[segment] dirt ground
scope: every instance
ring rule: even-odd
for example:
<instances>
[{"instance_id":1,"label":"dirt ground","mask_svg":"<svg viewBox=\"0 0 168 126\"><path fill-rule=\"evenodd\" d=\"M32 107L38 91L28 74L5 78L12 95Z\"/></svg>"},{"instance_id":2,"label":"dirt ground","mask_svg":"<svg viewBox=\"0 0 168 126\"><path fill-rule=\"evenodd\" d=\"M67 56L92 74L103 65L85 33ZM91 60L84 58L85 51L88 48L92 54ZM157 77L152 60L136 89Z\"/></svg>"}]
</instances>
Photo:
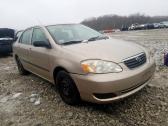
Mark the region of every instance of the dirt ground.
<instances>
[{"instance_id":1,"label":"dirt ground","mask_svg":"<svg viewBox=\"0 0 168 126\"><path fill-rule=\"evenodd\" d=\"M18 73L15 62L11 56L6 57L1 55L0 60L0 126L54 126L58 125L63 126L71 125L88 126L153 126L168 126L168 68L162 66L161 62L159 62L155 75L153 79L144 89L132 96L122 101L116 103L105 105L98 105L84 102L79 105L74 107L67 105L63 103L59 96L58 92L53 86L53 85L36 76L32 74L25 76L20 76ZM140 44L149 48L155 48L157 52L162 51L168 44L168 30L150 30L148 31L143 31L119 32L111 34L111 36L117 38L131 41L136 42ZM162 54L158 53L159 57Z\"/></svg>"}]
</instances>

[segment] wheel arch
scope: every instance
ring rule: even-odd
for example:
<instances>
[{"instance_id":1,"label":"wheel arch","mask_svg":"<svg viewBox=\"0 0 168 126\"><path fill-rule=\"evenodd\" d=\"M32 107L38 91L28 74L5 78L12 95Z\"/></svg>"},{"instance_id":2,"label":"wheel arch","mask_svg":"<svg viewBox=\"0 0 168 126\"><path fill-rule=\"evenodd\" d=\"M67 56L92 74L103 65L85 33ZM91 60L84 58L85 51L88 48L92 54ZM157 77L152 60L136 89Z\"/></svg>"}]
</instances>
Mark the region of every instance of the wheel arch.
<instances>
[{"instance_id":1,"label":"wheel arch","mask_svg":"<svg viewBox=\"0 0 168 126\"><path fill-rule=\"evenodd\" d=\"M61 71L65 71L65 72L69 73L65 68L61 66L59 66L55 67L55 69L53 71L53 76L55 85L56 83L56 78L57 74Z\"/></svg>"},{"instance_id":2,"label":"wheel arch","mask_svg":"<svg viewBox=\"0 0 168 126\"><path fill-rule=\"evenodd\" d=\"M17 54L14 54L14 59L17 60L18 56Z\"/></svg>"}]
</instances>

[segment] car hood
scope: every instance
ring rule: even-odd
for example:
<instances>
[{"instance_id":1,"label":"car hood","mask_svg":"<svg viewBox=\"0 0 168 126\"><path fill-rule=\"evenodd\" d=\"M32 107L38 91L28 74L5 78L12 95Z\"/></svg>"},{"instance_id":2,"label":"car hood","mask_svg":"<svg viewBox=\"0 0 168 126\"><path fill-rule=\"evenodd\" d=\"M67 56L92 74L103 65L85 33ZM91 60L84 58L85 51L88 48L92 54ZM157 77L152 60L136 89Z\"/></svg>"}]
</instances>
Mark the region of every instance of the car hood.
<instances>
[{"instance_id":1,"label":"car hood","mask_svg":"<svg viewBox=\"0 0 168 126\"><path fill-rule=\"evenodd\" d=\"M142 47L138 45L133 43L120 40L109 38L111 39L103 40L93 41L86 43L75 44L62 46L65 49L70 51L67 52L72 53L74 53L82 56L86 58L82 60L91 59L99 59L103 60L112 61L118 63L122 62L123 59L127 58L145 51L144 50L143 47Z\"/></svg>"}]
</instances>

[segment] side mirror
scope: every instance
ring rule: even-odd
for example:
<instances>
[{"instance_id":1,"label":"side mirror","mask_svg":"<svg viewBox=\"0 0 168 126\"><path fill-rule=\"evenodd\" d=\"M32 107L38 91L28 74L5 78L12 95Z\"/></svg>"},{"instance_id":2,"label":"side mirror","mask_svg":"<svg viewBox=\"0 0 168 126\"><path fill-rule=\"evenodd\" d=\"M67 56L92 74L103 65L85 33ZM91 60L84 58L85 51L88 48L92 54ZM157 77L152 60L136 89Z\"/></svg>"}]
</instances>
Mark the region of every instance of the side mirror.
<instances>
[{"instance_id":1,"label":"side mirror","mask_svg":"<svg viewBox=\"0 0 168 126\"><path fill-rule=\"evenodd\" d=\"M15 36L13 40L16 41L17 41L18 37L16 35L16 38Z\"/></svg>"},{"instance_id":2,"label":"side mirror","mask_svg":"<svg viewBox=\"0 0 168 126\"><path fill-rule=\"evenodd\" d=\"M44 41L37 41L33 42L33 45L36 47L44 47L48 49L51 49L51 45L48 43Z\"/></svg>"}]
</instances>

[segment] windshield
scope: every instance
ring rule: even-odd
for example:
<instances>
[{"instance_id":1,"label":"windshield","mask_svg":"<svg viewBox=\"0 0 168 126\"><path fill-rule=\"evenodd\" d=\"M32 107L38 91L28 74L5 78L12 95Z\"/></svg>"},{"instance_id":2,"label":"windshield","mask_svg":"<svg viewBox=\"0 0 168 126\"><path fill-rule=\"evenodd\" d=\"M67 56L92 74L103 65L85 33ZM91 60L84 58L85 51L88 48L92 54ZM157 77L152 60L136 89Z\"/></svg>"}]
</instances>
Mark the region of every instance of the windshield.
<instances>
[{"instance_id":1,"label":"windshield","mask_svg":"<svg viewBox=\"0 0 168 126\"><path fill-rule=\"evenodd\" d=\"M60 44L68 43L68 42L70 43L75 42L73 43L81 42L87 40L89 40L91 38L95 38L103 36L102 34L90 28L80 24L69 24L67 25L59 25L51 26L47 26L47 28L51 35L56 41L57 42Z\"/></svg>"}]
</instances>

